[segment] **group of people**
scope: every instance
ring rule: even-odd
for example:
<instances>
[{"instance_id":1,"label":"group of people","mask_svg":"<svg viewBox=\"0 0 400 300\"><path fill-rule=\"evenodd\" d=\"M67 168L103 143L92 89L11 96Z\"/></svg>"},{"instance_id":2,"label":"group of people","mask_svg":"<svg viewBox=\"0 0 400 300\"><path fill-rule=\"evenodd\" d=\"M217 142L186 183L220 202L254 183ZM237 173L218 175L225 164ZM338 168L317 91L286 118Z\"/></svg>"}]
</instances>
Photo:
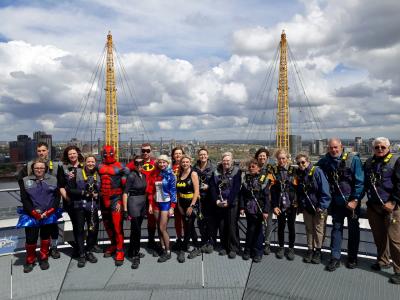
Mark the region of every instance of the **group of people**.
<instances>
[{"instance_id":1,"label":"group of people","mask_svg":"<svg viewBox=\"0 0 400 300\"><path fill-rule=\"evenodd\" d=\"M360 236L359 218L362 199L367 194L367 215L377 248L377 261L371 266L375 271L393 266L394 272L389 281L400 285L400 175L399 156L390 152L390 141L380 136L373 141L373 155L363 164L358 154L344 151L340 138L329 139L327 153L314 166L306 153L299 153L295 158L296 167L292 164L290 155L283 149L277 149L274 154L276 163L270 164L270 152L264 148L259 149L248 162L245 170L234 164L231 152L224 153L219 164L215 166L209 159L207 148L198 149L196 163L179 146L173 149L170 157L163 154L154 159L150 143L141 144L141 153L125 166L116 161L113 146L104 146L102 153L102 162L98 163L93 155L83 157L78 147L70 145L65 149L61 164L56 164L48 159L48 149L46 144L40 143L37 147L38 158L30 163L21 172L19 179L23 209L17 226L26 228L26 261L23 272L31 272L36 262L36 245L39 235L41 239L39 261L40 269L49 269L48 256L59 257L57 249L58 232L57 221L60 215L60 202L72 221L74 237L74 251L78 261L78 267L84 267L87 261L94 263L98 261L94 253L101 250L97 245L97 236L99 225L98 212L100 208L103 223L111 243L104 251L104 257L114 257L116 266L123 265L125 254L132 259L132 269L137 269L144 254L140 252L141 228L143 220L147 215L148 247L161 264L171 258L171 250L176 250L179 263L216 250L232 259L241 253L244 260L252 259L256 263L260 262L263 256L271 253L271 232L273 215L277 217L278 231L278 246L274 255L279 259L293 260L296 235L295 222L298 214L302 213L306 231L308 249L303 258L304 263L321 263L321 251L324 241L328 212L332 215L331 250L331 259L326 267L328 271L335 271L340 265L344 223L347 217L348 231L348 252L346 266L350 269L356 268ZM247 227L244 251L240 248L238 221L240 216L246 217ZM176 241L171 248L167 224L172 215L175 221ZM127 251L124 250L123 220L130 221L130 241ZM288 247L285 252L285 228L287 224L288 230ZM88 232L85 244L85 224ZM158 231L159 243L154 239ZM199 229L200 239L196 230L196 222Z\"/></svg>"}]
</instances>

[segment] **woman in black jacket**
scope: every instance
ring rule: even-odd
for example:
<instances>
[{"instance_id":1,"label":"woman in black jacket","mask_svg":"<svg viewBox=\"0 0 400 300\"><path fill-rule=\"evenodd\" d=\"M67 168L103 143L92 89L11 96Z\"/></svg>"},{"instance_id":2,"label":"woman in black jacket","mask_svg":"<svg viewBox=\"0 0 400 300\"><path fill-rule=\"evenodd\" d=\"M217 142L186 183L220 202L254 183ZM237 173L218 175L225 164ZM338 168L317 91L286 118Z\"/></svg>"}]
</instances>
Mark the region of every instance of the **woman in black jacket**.
<instances>
[{"instance_id":1,"label":"woman in black jacket","mask_svg":"<svg viewBox=\"0 0 400 300\"><path fill-rule=\"evenodd\" d=\"M127 256L133 258L131 268L136 269L139 267L141 254L140 252L141 227L146 210L147 198L147 189L146 176L142 173L144 161L140 156L135 156L134 160L135 168L129 175L127 181L123 195L124 219L131 221L131 227L130 242Z\"/></svg>"}]
</instances>

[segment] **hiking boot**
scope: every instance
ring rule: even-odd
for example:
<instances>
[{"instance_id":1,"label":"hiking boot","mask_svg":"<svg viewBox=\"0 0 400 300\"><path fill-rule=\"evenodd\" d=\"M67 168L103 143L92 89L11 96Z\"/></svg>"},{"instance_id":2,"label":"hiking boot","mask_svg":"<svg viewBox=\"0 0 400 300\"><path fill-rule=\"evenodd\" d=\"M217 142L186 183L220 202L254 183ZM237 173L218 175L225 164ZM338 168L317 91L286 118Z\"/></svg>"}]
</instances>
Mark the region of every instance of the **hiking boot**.
<instances>
[{"instance_id":1,"label":"hiking boot","mask_svg":"<svg viewBox=\"0 0 400 300\"><path fill-rule=\"evenodd\" d=\"M333 258L332 258L326 268L326 270L332 272L336 270L336 269L340 267L340 260Z\"/></svg>"},{"instance_id":2,"label":"hiking boot","mask_svg":"<svg viewBox=\"0 0 400 300\"><path fill-rule=\"evenodd\" d=\"M54 259L59 259L60 257L60 253L57 248L58 247L51 247L49 253L50 256Z\"/></svg>"},{"instance_id":3,"label":"hiking boot","mask_svg":"<svg viewBox=\"0 0 400 300\"><path fill-rule=\"evenodd\" d=\"M138 269L140 262L140 258L139 256L135 256L133 259L131 267L133 269Z\"/></svg>"},{"instance_id":4,"label":"hiking boot","mask_svg":"<svg viewBox=\"0 0 400 300\"><path fill-rule=\"evenodd\" d=\"M184 263L185 261L185 255L184 251L179 251L178 254L177 259L179 263Z\"/></svg>"},{"instance_id":5,"label":"hiking boot","mask_svg":"<svg viewBox=\"0 0 400 300\"><path fill-rule=\"evenodd\" d=\"M295 257L295 255L294 248L289 248L286 256L288 260L293 261Z\"/></svg>"},{"instance_id":6,"label":"hiking boot","mask_svg":"<svg viewBox=\"0 0 400 300\"><path fill-rule=\"evenodd\" d=\"M311 263L316 264L320 264L321 262L321 251L319 250L315 250L312 257Z\"/></svg>"},{"instance_id":7,"label":"hiking boot","mask_svg":"<svg viewBox=\"0 0 400 300\"><path fill-rule=\"evenodd\" d=\"M28 273L32 271L34 267L34 264L25 264L23 270L24 273Z\"/></svg>"},{"instance_id":8,"label":"hiking boot","mask_svg":"<svg viewBox=\"0 0 400 300\"><path fill-rule=\"evenodd\" d=\"M310 249L308 249L304 257L303 258L303 262L306 263L311 263L311 261L313 257L313 251Z\"/></svg>"},{"instance_id":9,"label":"hiking boot","mask_svg":"<svg viewBox=\"0 0 400 300\"><path fill-rule=\"evenodd\" d=\"M253 260L254 263L260 263L262 260L262 256L258 256L258 255L254 257Z\"/></svg>"},{"instance_id":10,"label":"hiking boot","mask_svg":"<svg viewBox=\"0 0 400 300\"><path fill-rule=\"evenodd\" d=\"M221 256L223 256L227 255L227 253L225 249L221 249L219 252L220 257Z\"/></svg>"},{"instance_id":11,"label":"hiking boot","mask_svg":"<svg viewBox=\"0 0 400 300\"><path fill-rule=\"evenodd\" d=\"M243 256L242 254L242 259L245 260L249 260L250 258L250 254L248 252L244 252Z\"/></svg>"},{"instance_id":12,"label":"hiking boot","mask_svg":"<svg viewBox=\"0 0 400 300\"><path fill-rule=\"evenodd\" d=\"M41 269L41 270L45 270L49 269L49 264L47 259L45 260L41 260L39 261L39 265Z\"/></svg>"},{"instance_id":13,"label":"hiking boot","mask_svg":"<svg viewBox=\"0 0 400 300\"><path fill-rule=\"evenodd\" d=\"M268 244L266 244L264 248L263 253L265 255L269 255L271 252L270 245Z\"/></svg>"},{"instance_id":14,"label":"hiking boot","mask_svg":"<svg viewBox=\"0 0 400 300\"><path fill-rule=\"evenodd\" d=\"M162 255L159 257L157 261L160 263L166 262L167 260L171 259L171 255L170 251L169 253L165 251L164 251Z\"/></svg>"},{"instance_id":15,"label":"hiking boot","mask_svg":"<svg viewBox=\"0 0 400 300\"><path fill-rule=\"evenodd\" d=\"M85 256L82 256L78 258L78 265L77 263L78 268L83 268L86 264L86 260Z\"/></svg>"},{"instance_id":16,"label":"hiking boot","mask_svg":"<svg viewBox=\"0 0 400 300\"><path fill-rule=\"evenodd\" d=\"M201 255L201 250L199 248L195 248L189 253L188 258L188 259L192 259L196 257Z\"/></svg>"},{"instance_id":17,"label":"hiking boot","mask_svg":"<svg viewBox=\"0 0 400 300\"><path fill-rule=\"evenodd\" d=\"M370 266L371 269L377 271L381 271L382 269L386 269L391 268L391 264L380 264L377 262L376 262Z\"/></svg>"},{"instance_id":18,"label":"hiking boot","mask_svg":"<svg viewBox=\"0 0 400 300\"><path fill-rule=\"evenodd\" d=\"M229 258L232 259L236 258L236 252L234 251L230 251L228 255Z\"/></svg>"},{"instance_id":19,"label":"hiking boot","mask_svg":"<svg viewBox=\"0 0 400 300\"><path fill-rule=\"evenodd\" d=\"M395 273L390 277L389 281L394 284L400 284L400 273Z\"/></svg>"},{"instance_id":20,"label":"hiking boot","mask_svg":"<svg viewBox=\"0 0 400 300\"><path fill-rule=\"evenodd\" d=\"M204 253L205 253L209 254L213 252L214 248L212 244L206 243L208 244L206 244L201 247L201 251Z\"/></svg>"},{"instance_id":21,"label":"hiking boot","mask_svg":"<svg viewBox=\"0 0 400 300\"><path fill-rule=\"evenodd\" d=\"M358 265L357 260L353 259L348 259L348 261L346 263L346 267L349 269L355 269L357 266Z\"/></svg>"},{"instance_id":22,"label":"hiking boot","mask_svg":"<svg viewBox=\"0 0 400 300\"><path fill-rule=\"evenodd\" d=\"M281 259L283 259L284 255L284 249L283 247L279 247L277 250L276 254L276 258Z\"/></svg>"},{"instance_id":23,"label":"hiking boot","mask_svg":"<svg viewBox=\"0 0 400 300\"><path fill-rule=\"evenodd\" d=\"M86 255L86 260L90 262L91 263L97 263L98 260L97 259L92 252L87 252Z\"/></svg>"}]
</instances>

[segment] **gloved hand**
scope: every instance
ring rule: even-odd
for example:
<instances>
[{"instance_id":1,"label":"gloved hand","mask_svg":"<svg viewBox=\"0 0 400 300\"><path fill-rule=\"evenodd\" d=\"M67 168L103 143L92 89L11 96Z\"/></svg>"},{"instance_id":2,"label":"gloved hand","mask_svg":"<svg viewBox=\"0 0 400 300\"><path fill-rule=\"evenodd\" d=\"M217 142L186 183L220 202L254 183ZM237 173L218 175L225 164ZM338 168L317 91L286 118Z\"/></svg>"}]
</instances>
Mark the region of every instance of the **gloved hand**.
<instances>
[{"instance_id":1,"label":"gloved hand","mask_svg":"<svg viewBox=\"0 0 400 300\"><path fill-rule=\"evenodd\" d=\"M42 216L40 212L36 210L32 210L31 213L32 216L37 220L38 220L38 221L42 219Z\"/></svg>"},{"instance_id":2,"label":"gloved hand","mask_svg":"<svg viewBox=\"0 0 400 300\"><path fill-rule=\"evenodd\" d=\"M55 212L55 208L51 208L47 210L42 214L43 219L44 218L47 218L48 217Z\"/></svg>"}]
</instances>

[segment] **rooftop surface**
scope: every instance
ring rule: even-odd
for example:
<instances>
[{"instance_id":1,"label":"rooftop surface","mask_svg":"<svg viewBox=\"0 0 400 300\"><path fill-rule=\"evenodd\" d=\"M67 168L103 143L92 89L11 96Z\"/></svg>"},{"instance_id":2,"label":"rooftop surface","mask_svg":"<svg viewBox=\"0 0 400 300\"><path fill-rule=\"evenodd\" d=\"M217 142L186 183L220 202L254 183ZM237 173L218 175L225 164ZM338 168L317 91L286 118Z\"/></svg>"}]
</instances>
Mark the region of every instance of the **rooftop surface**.
<instances>
[{"instance_id":1,"label":"rooftop surface","mask_svg":"<svg viewBox=\"0 0 400 300\"><path fill-rule=\"evenodd\" d=\"M400 299L400 287L389 283L388 279L393 270L374 272L368 266L373 262L369 259L360 258L358 269L350 270L342 267L332 273L324 270L329 258L329 254L324 253L323 264L318 265L306 264L302 262L303 251L297 248L295 261L279 260L273 255L265 256L260 264L244 261L239 256L235 259L230 259L226 256L222 257L215 252L211 254L204 254L204 289L202 285L202 260L201 256L181 264L176 259L176 254L172 254L172 259L161 264L144 249L141 251L147 255L141 261L139 269L132 270L127 259L122 267L115 267L113 259L103 258L101 254L96 254L99 260L96 264L87 263L84 268L78 268L76 259L71 259L71 248L64 248L60 259L55 260L50 258L50 269L44 272L37 265L31 273L23 274L24 252L0 257L0 299L11 299L11 263L12 265L12 299L126 299L285 299Z\"/></svg>"}]
</instances>

